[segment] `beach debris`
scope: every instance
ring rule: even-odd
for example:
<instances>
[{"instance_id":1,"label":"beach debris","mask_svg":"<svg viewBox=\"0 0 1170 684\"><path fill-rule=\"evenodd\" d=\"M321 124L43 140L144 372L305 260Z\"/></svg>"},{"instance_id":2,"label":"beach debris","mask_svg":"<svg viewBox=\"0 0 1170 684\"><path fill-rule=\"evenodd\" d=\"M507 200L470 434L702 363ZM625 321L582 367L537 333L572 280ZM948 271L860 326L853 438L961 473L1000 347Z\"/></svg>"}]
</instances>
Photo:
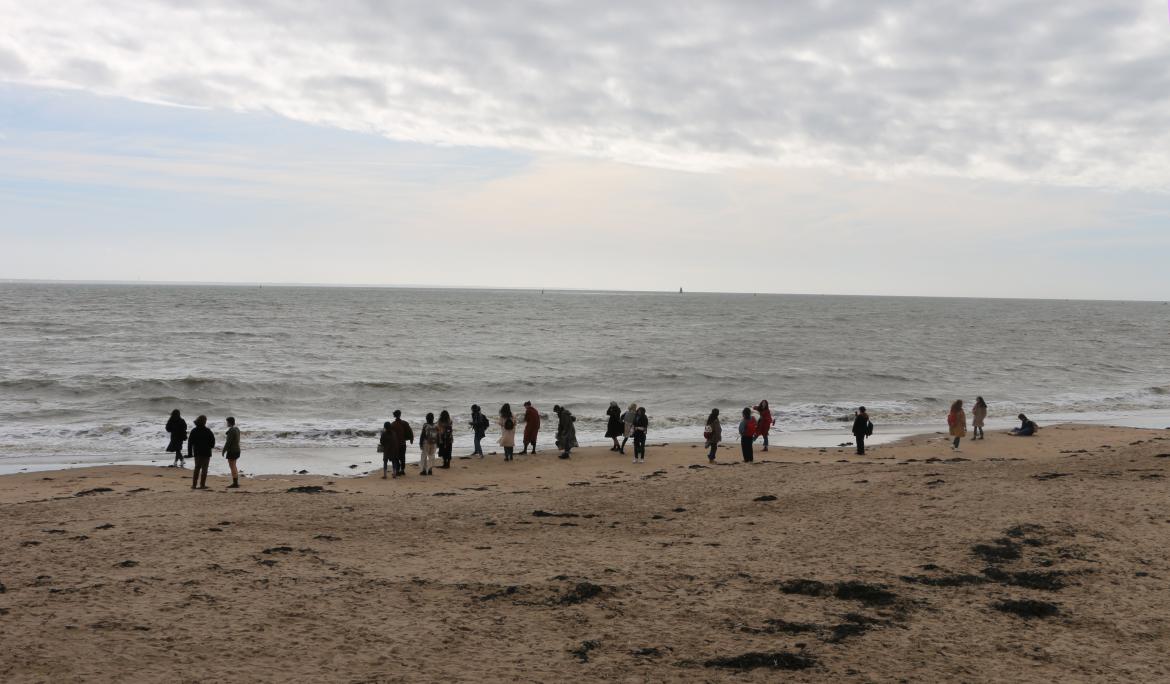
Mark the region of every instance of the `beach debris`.
<instances>
[{"instance_id":1,"label":"beach debris","mask_svg":"<svg viewBox=\"0 0 1170 684\"><path fill-rule=\"evenodd\" d=\"M901 580L908 583L920 584L928 586L945 587L953 587L987 583L988 579L981 576L969 574L957 574L953 575L943 575L934 577L922 575L914 576L900 576ZM931 566L932 570L937 566Z\"/></svg>"},{"instance_id":2,"label":"beach debris","mask_svg":"<svg viewBox=\"0 0 1170 684\"><path fill-rule=\"evenodd\" d=\"M332 493L321 486L309 485L303 485L290 488L286 491L289 493Z\"/></svg>"},{"instance_id":3,"label":"beach debris","mask_svg":"<svg viewBox=\"0 0 1170 684\"><path fill-rule=\"evenodd\" d=\"M600 645L599 641L591 640L582 641L578 648L569 650L568 652L578 658L580 662L584 663L588 662L589 658L588 655L590 651L597 649Z\"/></svg>"},{"instance_id":4,"label":"beach debris","mask_svg":"<svg viewBox=\"0 0 1170 684\"><path fill-rule=\"evenodd\" d=\"M502 589L479 597L479 601L488 601L507 596L513 596L519 591L519 587L515 585L510 585Z\"/></svg>"},{"instance_id":5,"label":"beach debris","mask_svg":"<svg viewBox=\"0 0 1170 684\"><path fill-rule=\"evenodd\" d=\"M208 530L206 531L213 532L223 532L222 528L216 527L210 527L206 529Z\"/></svg>"},{"instance_id":6,"label":"beach debris","mask_svg":"<svg viewBox=\"0 0 1170 684\"><path fill-rule=\"evenodd\" d=\"M735 656L712 658L703 663L704 667L743 670L762 668L781 670L803 670L812 667L816 664L816 659L809 655L782 651L773 653L753 652Z\"/></svg>"},{"instance_id":7,"label":"beach debris","mask_svg":"<svg viewBox=\"0 0 1170 684\"><path fill-rule=\"evenodd\" d=\"M882 585L875 585L853 580L829 584L814 580L804 579L788 580L780 584L780 589L783 593L822 597L833 597L843 600L857 601L869 605L887 605L898 599L896 594L888 590Z\"/></svg>"},{"instance_id":8,"label":"beach debris","mask_svg":"<svg viewBox=\"0 0 1170 684\"><path fill-rule=\"evenodd\" d=\"M1040 533L1045 529L1042 525L1025 523L1014 525L1003 532L1009 537L1018 538L1024 537L1028 535Z\"/></svg>"},{"instance_id":9,"label":"beach debris","mask_svg":"<svg viewBox=\"0 0 1170 684\"><path fill-rule=\"evenodd\" d=\"M77 492L72 496L78 497L87 496L114 491L110 488L106 487L97 487L95 488L89 489Z\"/></svg>"},{"instance_id":10,"label":"beach debris","mask_svg":"<svg viewBox=\"0 0 1170 684\"><path fill-rule=\"evenodd\" d=\"M1013 560L1018 560L1021 556L1020 546L1010 539L1006 538L995 540L992 544L976 544L971 547L972 553L987 562L992 563L998 563Z\"/></svg>"},{"instance_id":11,"label":"beach debris","mask_svg":"<svg viewBox=\"0 0 1170 684\"><path fill-rule=\"evenodd\" d=\"M660 649L655 647L644 647L631 651L631 655L638 657L657 657L661 655Z\"/></svg>"},{"instance_id":12,"label":"beach debris","mask_svg":"<svg viewBox=\"0 0 1170 684\"><path fill-rule=\"evenodd\" d=\"M775 634L779 633L790 634L797 634L817 631L821 629L819 625L808 623L791 622L786 620L773 618L764 620L764 626L759 628L750 627L745 625L740 627L741 632L756 634Z\"/></svg>"},{"instance_id":13,"label":"beach debris","mask_svg":"<svg viewBox=\"0 0 1170 684\"><path fill-rule=\"evenodd\" d=\"M777 496L771 495L763 495L753 499L754 502L767 502L779 500Z\"/></svg>"},{"instance_id":14,"label":"beach debris","mask_svg":"<svg viewBox=\"0 0 1170 684\"><path fill-rule=\"evenodd\" d=\"M560 596L556 601L559 605L574 605L579 604L600 595L603 591L603 587L589 582L578 582L575 586L565 593Z\"/></svg>"},{"instance_id":15,"label":"beach debris","mask_svg":"<svg viewBox=\"0 0 1170 684\"><path fill-rule=\"evenodd\" d=\"M21 547L28 547L40 545L41 542L36 540L28 540L21 542Z\"/></svg>"},{"instance_id":16,"label":"beach debris","mask_svg":"<svg viewBox=\"0 0 1170 684\"><path fill-rule=\"evenodd\" d=\"M568 486L572 487L587 486L591 486L592 482L582 481L578 481L574 482L568 482Z\"/></svg>"},{"instance_id":17,"label":"beach debris","mask_svg":"<svg viewBox=\"0 0 1170 684\"><path fill-rule=\"evenodd\" d=\"M572 518L581 517L577 514L573 513L560 513L550 512L538 509L533 511L532 516L537 517L549 517Z\"/></svg>"},{"instance_id":18,"label":"beach debris","mask_svg":"<svg viewBox=\"0 0 1170 684\"><path fill-rule=\"evenodd\" d=\"M1045 481L1068 476L1068 473L1046 472L1031 476L1032 478L1040 481Z\"/></svg>"},{"instance_id":19,"label":"beach debris","mask_svg":"<svg viewBox=\"0 0 1170 684\"><path fill-rule=\"evenodd\" d=\"M673 509L672 508L672 512L679 513L686 512L687 509L682 507L677 507Z\"/></svg>"},{"instance_id":20,"label":"beach debris","mask_svg":"<svg viewBox=\"0 0 1170 684\"><path fill-rule=\"evenodd\" d=\"M6 593L6 586L2 583L0 583L0 594L2 594Z\"/></svg>"},{"instance_id":21,"label":"beach debris","mask_svg":"<svg viewBox=\"0 0 1170 684\"><path fill-rule=\"evenodd\" d=\"M340 541L342 538L331 535L325 534L319 534L313 537L317 540L330 541Z\"/></svg>"},{"instance_id":22,"label":"beach debris","mask_svg":"<svg viewBox=\"0 0 1170 684\"><path fill-rule=\"evenodd\" d=\"M936 479L926 483L926 486L931 487L946 483L946 481L942 479Z\"/></svg>"},{"instance_id":23,"label":"beach debris","mask_svg":"<svg viewBox=\"0 0 1170 684\"><path fill-rule=\"evenodd\" d=\"M263 550L262 553L270 555L272 554L285 553L291 553L293 550L293 548L289 546L277 546L275 547L271 547Z\"/></svg>"},{"instance_id":24,"label":"beach debris","mask_svg":"<svg viewBox=\"0 0 1170 684\"><path fill-rule=\"evenodd\" d=\"M700 469L707 469L707 466L698 464L693 464L689 466L688 467L688 468L693 470Z\"/></svg>"},{"instance_id":25,"label":"beach debris","mask_svg":"<svg viewBox=\"0 0 1170 684\"><path fill-rule=\"evenodd\" d=\"M277 561L273 559L263 559L258 561L259 564L271 567L277 564Z\"/></svg>"},{"instance_id":26,"label":"beach debris","mask_svg":"<svg viewBox=\"0 0 1170 684\"><path fill-rule=\"evenodd\" d=\"M59 529L45 529L41 531L48 534L65 534L67 530Z\"/></svg>"},{"instance_id":27,"label":"beach debris","mask_svg":"<svg viewBox=\"0 0 1170 684\"><path fill-rule=\"evenodd\" d=\"M993 566L989 566L983 570L983 574L996 582L1020 587L1050 591L1058 591L1064 588L1067 584L1061 579L1067 574L1061 571L1025 571L1009 572Z\"/></svg>"},{"instance_id":28,"label":"beach debris","mask_svg":"<svg viewBox=\"0 0 1170 684\"><path fill-rule=\"evenodd\" d=\"M117 567L132 568L138 566L138 562L131 560L124 560L117 564Z\"/></svg>"},{"instance_id":29,"label":"beach debris","mask_svg":"<svg viewBox=\"0 0 1170 684\"><path fill-rule=\"evenodd\" d=\"M1161 453L1153 455L1156 458L1170 458L1170 453Z\"/></svg>"},{"instance_id":30,"label":"beach debris","mask_svg":"<svg viewBox=\"0 0 1170 684\"><path fill-rule=\"evenodd\" d=\"M433 496L440 497L454 496L458 496L460 494L453 492L437 492L431 495Z\"/></svg>"},{"instance_id":31,"label":"beach debris","mask_svg":"<svg viewBox=\"0 0 1170 684\"><path fill-rule=\"evenodd\" d=\"M1010 613L1026 619L1051 617L1059 613L1059 607L1055 604L1043 601L1027 599L1023 600L1004 600L991 604L993 608L1002 612Z\"/></svg>"},{"instance_id":32,"label":"beach debris","mask_svg":"<svg viewBox=\"0 0 1170 684\"><path fill-rule=\"evenodd\" d=\"M115 527L115 525L109 523L105 523L94 528L96 530L104 530L111 529Z\"/></svg>"}]
</instances>

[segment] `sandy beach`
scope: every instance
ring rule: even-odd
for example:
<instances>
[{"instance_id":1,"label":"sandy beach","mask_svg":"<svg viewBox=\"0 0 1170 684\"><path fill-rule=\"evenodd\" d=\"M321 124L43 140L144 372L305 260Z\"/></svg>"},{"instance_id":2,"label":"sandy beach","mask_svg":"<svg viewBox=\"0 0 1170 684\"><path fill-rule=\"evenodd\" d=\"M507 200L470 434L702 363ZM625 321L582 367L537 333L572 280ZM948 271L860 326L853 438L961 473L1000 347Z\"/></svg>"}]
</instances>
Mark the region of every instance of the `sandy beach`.
<instances>
[{"instance_id":1,"label":"sandy beach","mask_svg":"<svg viewBox=\"0 0 1170 684\"><path fill-rule=\"evenodd\" d=\"M276 476L245 479L241 490L226 490L227 478L212 476L210 491L191 491L187 470L127 465L0 476L0 640L0 679L6 682L133 681L524 681L891 681L1165 681L1170 678L1170 558L1170 431L1070 425L1047 427L1030 440L993 433L953 454L941 433L917 436L854 455L851 448L776 448L743 465L733 443L709 466L700 445L650 446L644 466L600 448L581 449L566 463L550 450L506 464L499 457L458 461L432 478L382 479Z\"/></svg>"}]
</instances>

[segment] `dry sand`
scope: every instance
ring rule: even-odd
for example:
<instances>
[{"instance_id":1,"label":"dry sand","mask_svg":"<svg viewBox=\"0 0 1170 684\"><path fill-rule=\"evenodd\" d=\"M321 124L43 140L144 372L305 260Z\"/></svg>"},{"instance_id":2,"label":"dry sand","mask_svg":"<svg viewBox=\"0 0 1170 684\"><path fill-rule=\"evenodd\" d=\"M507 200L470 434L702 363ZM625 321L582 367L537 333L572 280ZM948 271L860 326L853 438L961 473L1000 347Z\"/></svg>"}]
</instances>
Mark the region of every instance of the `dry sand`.
<instances>
[{"instance_id":1,"label":"dry sand","mask_svg":"<svg viewBox=\"0 0 1170 684\"><path fill-rule=\"evenodd\" d=\"M993 433L954 456L941 435L919 436L854 456L851 449L774 449L750 465L738 463L738 445L720 451L720 464L709 467L699 445L650 446L647 464L637 466L603 448L579 450L568 464L552 455L456 461L453 470L396 481L301 476L246 479L241 490L225 490L225 478L212 478L212 491L190 491L187 470L126 466L12 475L0 478L0 642L0 681L31 681L631 681L1170 681L1170 560L1170 431L1060 425L1027 440ZM323 493L289 492L300 486L323 486Z\"/></svg>"}]
</instances>

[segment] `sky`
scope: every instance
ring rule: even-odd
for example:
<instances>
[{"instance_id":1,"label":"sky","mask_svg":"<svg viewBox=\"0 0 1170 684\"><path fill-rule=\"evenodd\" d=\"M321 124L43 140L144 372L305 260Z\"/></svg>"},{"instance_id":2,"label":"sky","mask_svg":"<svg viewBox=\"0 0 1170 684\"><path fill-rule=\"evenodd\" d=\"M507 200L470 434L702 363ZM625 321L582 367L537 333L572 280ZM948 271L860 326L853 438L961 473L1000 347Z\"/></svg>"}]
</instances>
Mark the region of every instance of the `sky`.
<instances>
[{"instance_id":1,"label":"sky","mask_svg":"<svg viewBox=\"0 0 1170 684\"><path fill-rule=\"evenodd\" d=\"M0 279L308 283L1114 299L1170 300L1170 25L1164 2L1100 0L842 1L476 1L262 0L0 1Z\"/></svg>"}]
</instances>

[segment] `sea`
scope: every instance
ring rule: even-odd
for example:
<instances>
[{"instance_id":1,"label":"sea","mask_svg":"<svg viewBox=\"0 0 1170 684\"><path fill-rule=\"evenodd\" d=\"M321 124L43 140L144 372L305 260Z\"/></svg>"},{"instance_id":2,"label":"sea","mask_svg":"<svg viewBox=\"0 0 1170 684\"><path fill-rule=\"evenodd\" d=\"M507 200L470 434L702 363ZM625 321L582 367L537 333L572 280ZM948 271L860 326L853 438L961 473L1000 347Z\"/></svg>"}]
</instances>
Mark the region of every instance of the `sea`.
<instances>
[{"instance_id":1,"label":"sea","mask_svg":"<svg viewBox=\"0 0 1170 684\"><path fill-rule=\"evenodd\" d=\"M733 431L741 410L767 398L778 421L774 443L822 446L849 441L849 423L857 406L868 406L879 438L942 429L950 402L986 397L993 427L1008 427L1021 411L1043 424L1067 421L1100 422L1163 428L1170 425L1170 306L1163 302L1076 301L594 291L0 283L0 472L101 463L166 463L164 421L178 407L188 421L204 413L218 434L228 414L240 421L245 449L268 453L262 469L275 472L332 470L337 463L303 456L328 448L350 448L373 461L378 428L396 408L416 427L426 413L448 409L455 419L457 454L470 448L469 412L474 402L494 417L505 402L518 412L527 399L548 417L556 403L574 412L581 444L603 444L607 405L642 404L650 417L649 444L702 440L702 425L711 409L720 408L726 430ZM551 446L553 421L548 418L541 445Z\"/></svg>"}]
</instances>

